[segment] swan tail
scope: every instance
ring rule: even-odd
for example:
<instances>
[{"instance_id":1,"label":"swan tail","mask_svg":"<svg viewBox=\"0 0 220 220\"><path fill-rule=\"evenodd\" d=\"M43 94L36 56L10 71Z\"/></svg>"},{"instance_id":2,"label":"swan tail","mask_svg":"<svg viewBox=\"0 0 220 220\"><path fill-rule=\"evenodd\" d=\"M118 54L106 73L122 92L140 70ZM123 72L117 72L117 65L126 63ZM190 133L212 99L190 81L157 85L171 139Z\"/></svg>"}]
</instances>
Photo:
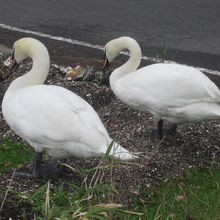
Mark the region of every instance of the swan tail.
<instances>
[{"instance_id":1,"label":"swan tail","mask_svg":"<svg viewBox=\"0 0 220 220\"><path fill-rule=\"evenodd\" d=\"M109 146L111 149L109 153L109 155L110 155L118 159L123 160L128 160L135 159L139 158L124 148L116 142L112 142Z\"/></svg>"}]
</instances>

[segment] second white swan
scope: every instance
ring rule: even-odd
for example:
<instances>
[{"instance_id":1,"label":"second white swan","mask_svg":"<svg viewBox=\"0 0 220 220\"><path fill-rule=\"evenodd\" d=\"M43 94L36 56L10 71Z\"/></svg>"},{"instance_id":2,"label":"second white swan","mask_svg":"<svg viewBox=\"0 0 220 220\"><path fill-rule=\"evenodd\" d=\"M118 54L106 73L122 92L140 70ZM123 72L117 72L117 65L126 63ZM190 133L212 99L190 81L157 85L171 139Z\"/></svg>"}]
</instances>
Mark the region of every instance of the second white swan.
<instances>
[{"instance_id":1,"label":"second white swan","mask_svg":"<svg viewBox=\"0 0 220 220\"><path fill-rule=\"evenodd\" d=\"M142 111L151 113L159 120L158 127L159 138L163 138L163 119L173 124L170 131L175 131L177 124L188 122L198 122L203 120L218 119L220 118L220 92L216 85L206 76L201 72L195 68L184 65L174 64L165 64L161 63L157 64L153 64L137 70L141 60L141 51L140 47L136 41L129 37L122 37L109 41L105 46L105 63L103 69L104 71L123 49L128 49L130 52L130 58L126 63L113 71L110 77L110 85L115 95L125 103L134 108Z\"/></svg>"}]
</instances>

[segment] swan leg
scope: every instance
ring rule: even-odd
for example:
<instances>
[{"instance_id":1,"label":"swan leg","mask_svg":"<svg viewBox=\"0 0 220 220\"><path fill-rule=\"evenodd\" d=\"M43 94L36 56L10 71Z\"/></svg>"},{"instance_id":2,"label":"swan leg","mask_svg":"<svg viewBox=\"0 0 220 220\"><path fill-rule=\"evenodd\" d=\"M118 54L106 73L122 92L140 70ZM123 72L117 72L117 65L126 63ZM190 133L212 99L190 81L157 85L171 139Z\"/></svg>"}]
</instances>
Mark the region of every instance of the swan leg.
<instances>
[{"instance_id":1,"label":"swan leg","mask_svg":"<svg viewBox=\"0 0 220 220\"><path fill-rule=\"evenodd\" d=\"M39 152L37 152L36 151L35 156L33 163L33 169L32 173L24 172L15 172L15 176L19 177L32 178L37 178L41 176L42 177L48 177L61 176L65 171L65 166L63 165L61 165L57 167L55 167L51 165L45 164L47 165L41 165L41 164L43 153ZM65 159L64 162L65 164Z\"/></svg>"},{"instance_id":2,"label":"swan leg","mask_svg":"<svg viewBox=\"0 0 220 220\"><path fill-rule=\"evenodd\" d=\"M158 122L158 133L159 139L162 139L163 137L163 120L160 119Z\"/></svg>"},{"instance_id":3,"label":"swan leg","mask_svg":"<svg viewBox=\"0 0 220 220\"><path fill-rule=\"evenodd\" d=\"M163 130L163 120L160 119L158 122L158 135L160 140L164 138L163 137L164 133L168 135L170 135L176 132L177 126L178 125L174 124L169 128L164 128Z\"/></svg>"},{"instance_id":4,"label":"swan leg","mask_svg":"<svg viewBox=\"0 0 220 220\"><path fill-rule=\"evenodd\" d=\"M169 134L171 134L175 133L177 128L177 124L173 124L169 129Z\"/></svg>"},{"instance_id":5,"label":"swan leg","mask_svg":"<svg viewBox=\"0 0 220 220\"><path fill-rule=\"evenodd\" d=\"M40 173L41 164L43 153L41 152L37 152L36 151L34 160L33 165L33 172L32 174L34 178L39 177Z\"/></svg>"},{"instance_id":6,"label":"swan leg","mask_svg":"<svg viewBox=\"0 0 220 220\"><path fill-rule=\"evenodd\" d=\"M33 171L32 173L20 172L15 172L15 176L20 177L35 178L36 178L40 176L40 172L41 162L43 154L42 152L37 152L36 151L35 156L33 163Z\"/></svg>"},{"instance_id":7,"label":"swan leg","mask_svg":"<svg viewBox=\"0 0 220 220\"><path fill-rule=\"evenodd\" d=\"M60 164L59 163L58 170L61 174L65 172L66 172L66 166L64 165L63 164L66 164L67 160L66 159L62 159L61 162L62 164Z\"/></svg>"}]
</instances>

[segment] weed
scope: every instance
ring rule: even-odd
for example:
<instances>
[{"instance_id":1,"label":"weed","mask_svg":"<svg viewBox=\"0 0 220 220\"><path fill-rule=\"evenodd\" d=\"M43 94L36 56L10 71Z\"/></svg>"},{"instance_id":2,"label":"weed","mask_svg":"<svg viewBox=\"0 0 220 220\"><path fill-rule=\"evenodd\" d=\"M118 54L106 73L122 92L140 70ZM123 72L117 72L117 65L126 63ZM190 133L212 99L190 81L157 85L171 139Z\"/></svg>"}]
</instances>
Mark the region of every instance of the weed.
<instances>
[{"instance_id":1,"label":"weed","mask_svg":"<svg viewBox=\"0 0 220 220\"><path fill-rule=\"evenodd\" d=\"M103 80L101 76L96 76L95 79L92 80L92 82L98 84L96 85L102 86L103 84Z\"/></svg>"},{"instance_id":2,"label":"weed","mask_svg":"<svg viewBox=\"0 0 220 220\"><path fill-rule=\"evenodd\" d=\"M28 161L32 160L33 156L33 150L29 147L27 146L25 142L19 141L15 141L7 137L6 137L2 139L0 145L0 172L3 172L8 170L18 165Z\"/></svg>"},{"instance_id":3,"label":"weed","mask_svg":"<svg viewBox=\"0 0 220 220\"><path fill-rule=\"evenodd\" d=\"M108 147L106 152L103 158L103 160L108 161L110 160L110 153L113 147L115 141L113 140L112 140Z\"/></svg>"},{"instance_id":4,"label":"weed","mask_svg":"<svg viewBox=\"0 0 220 220\"><path fill-rule=\"evenodd\" d=\"M111 159L109 155L115 141L112 141L109 145L105 155L104 156L96 167L92 169L85 169L87 170L80 169L80 171L67 165L67 167L76 172L84 177L83 182L79 185L68 183L61 183L60 186L54 186L49 182L38 189L34 193L30 195L22 195L22 198L24 198L33 205L33 211L36 212L37 218L39 220L45 219L50 220L55 219L59 220L64 219L85 219L83 220L92 219L97 219L104 220L111 219L115 216L119 216L123 213L130 213L130 215L138 215L134 212L130 212L122 209L122 204L115 203L113 198L120 196L115 188L113 183L109 184L103 183L103 176L106 169L110 170L110 175L112 175L112 167L116 164L113 164L117 161Z\"/></svg>"},{"instance_id":5,"label":"weed","mask_svg":"<svg viewBox=\"0 0 220 220\"><path fill-rule=\"evenodd\" d=\"M134 197L132 205L123 205L119 203L115 203L113 198L120 197L119 192L114 188L114 184L108 184L102 183L102 166L92 171L92 178L85 178L81 185L77 185L69 183L63 183L58 186L54 186L49 182L37 190L31 195L24 196L33 206L33 210L37 212L38 220L46 219L48 220L55 219L60 220L81 219L85 220L92 219L99 219L104 220L109 219L142 220L174 220L172 219L185 220L191 219L196 220L217 220L220 216L219 212L220 208L220 172L218 168L199 168L192 170L177 178L172 178L155 187L143 187L138 196Z\"/></svg>"},{"instance_id":6,"label":"weed","mask_svg":"<svg viewBox=\"0 0 220 220\"><path fill-rule=\"evenodd\" d=\"M98 203L105 195L109 193L113 193L115 191L110 186L103 184L98 184L93 187L87 187L85 184L81 185L68 184L62 183L59 187L54 186L48 182L48 183L44 185L38 189L31 195L23 195L22 198L26 198L33 206L33 210L38 214L38 220L45 219L49 220L52 219L84 219L88 219L92 218L99 219L107 219L108 213L111 210L116 210L122 206L119 204L112 204ZM68 188L68 191L65 189ZM95 205L95 201L97 202Z\"/></svg>"},{"instance_id":7,"label":"weed","mask_svg":"<svg viewBox=\"0 0 220 220\"><path fill-rule=\"evenodd\" d=\"M220 219L220 171L219 167L207 168L195 168L176 178L172 178L163 182L159 185L154 187L142 187L136 195L132 195L132 204L128 205L116 202L115 198L120 202L120 194L115 187L113 179L114 173L113 167L123 165L123 163L112 159L109 155L114 142L112 142L108 147L105 155L97 166L91 169L83 169L77 170L69 166L73 171L78 171L78 174L84 177L82 183L78 185L64 182L57 186L54 185L49 182L36 190L31 194L20 195L21 201L32 205L37 220L53 220L51 219L62 220L78 219L85 220L100 220L114 219L129 220L189 220L216 220ZM4 163L11 160L12 166L16 166L17 160L21 161L20 156L24 162L29 158L32 153L23 142L15 142L10 139L5 138L0 145L1 159ZM103 176L106 175L106 169L109 176L108 185L103 180ZM12 159L13 152L16 152L15 156L16 160ZM4 206L4 199L1 205ZM26 154L26 158L22 155ZM127 194L130 192L122 192ZM6 192L5 198L8 196ZM3 156L6 158L2 160Z\"/></svg>"},{"instance_id":8,"label":"weed","mask_svg":"<svg viewBox=\"0 0 220 220\"><path fill-rule=\"evenodd\" d=\"M156 55L157 59L159 59L161 63L164 63L166 55L167 49L165 45L163 46L158 50L160 50L158 54Z\"/></svg>"},{"instance_id":9,"label":"weed","mask_svg":"<svg viewBox=\"0 0 220 220\"><path fill-rule=\"evenodd\" d=\"M145 213L143 219L149 220L156 219L160 220L169 219L173 219L184 220L188 219L199 220L217 220L220 216L220 191L219 187L220 179L220 170L217 168L209 169L211 168L198 168L188 172L179 178L175 179L171 179L166 182L162 184L158 187L146 188L142 190L140 197L137 201L136 208L141 211Z\"/></svg>"}]
</instances>

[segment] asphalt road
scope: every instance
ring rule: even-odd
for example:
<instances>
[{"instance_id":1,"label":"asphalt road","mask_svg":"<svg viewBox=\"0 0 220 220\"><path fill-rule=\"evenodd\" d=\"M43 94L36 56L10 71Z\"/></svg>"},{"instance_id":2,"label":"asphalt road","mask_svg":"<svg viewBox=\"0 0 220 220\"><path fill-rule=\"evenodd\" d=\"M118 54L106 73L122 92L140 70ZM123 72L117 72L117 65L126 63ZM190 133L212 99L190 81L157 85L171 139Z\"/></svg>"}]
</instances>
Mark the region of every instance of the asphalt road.
<instances>
[{"instance_id":1,"label":"asphalt road","mask_svg":"<svg viewBox=\"0 0 220 220\"><path fill-rule=\"evenodd\" d=\"M145 0L120 0L116 1L102 0L52 0L48 1L42 0L9 0L0 2L0 23L14 26L26 29L83 41L94 44L103 45L110 40L120 36L127 35L135 38L140 43L144 56L158 56L164 47L168 49L165 58L190 65L198 66L216 70L220 70L220 1L218 0ZM61 63L68 62L72 62L72 57L81 57L76 61L79 62L84 58L97 58L101 57L101 51L85 48L51 40L39 38L47 44L50 50L53 59ZM26 36L27 34L18 33L0 28L0 42L12 47L12 42L20 37Z\"/></svg>"}]
</instances>

